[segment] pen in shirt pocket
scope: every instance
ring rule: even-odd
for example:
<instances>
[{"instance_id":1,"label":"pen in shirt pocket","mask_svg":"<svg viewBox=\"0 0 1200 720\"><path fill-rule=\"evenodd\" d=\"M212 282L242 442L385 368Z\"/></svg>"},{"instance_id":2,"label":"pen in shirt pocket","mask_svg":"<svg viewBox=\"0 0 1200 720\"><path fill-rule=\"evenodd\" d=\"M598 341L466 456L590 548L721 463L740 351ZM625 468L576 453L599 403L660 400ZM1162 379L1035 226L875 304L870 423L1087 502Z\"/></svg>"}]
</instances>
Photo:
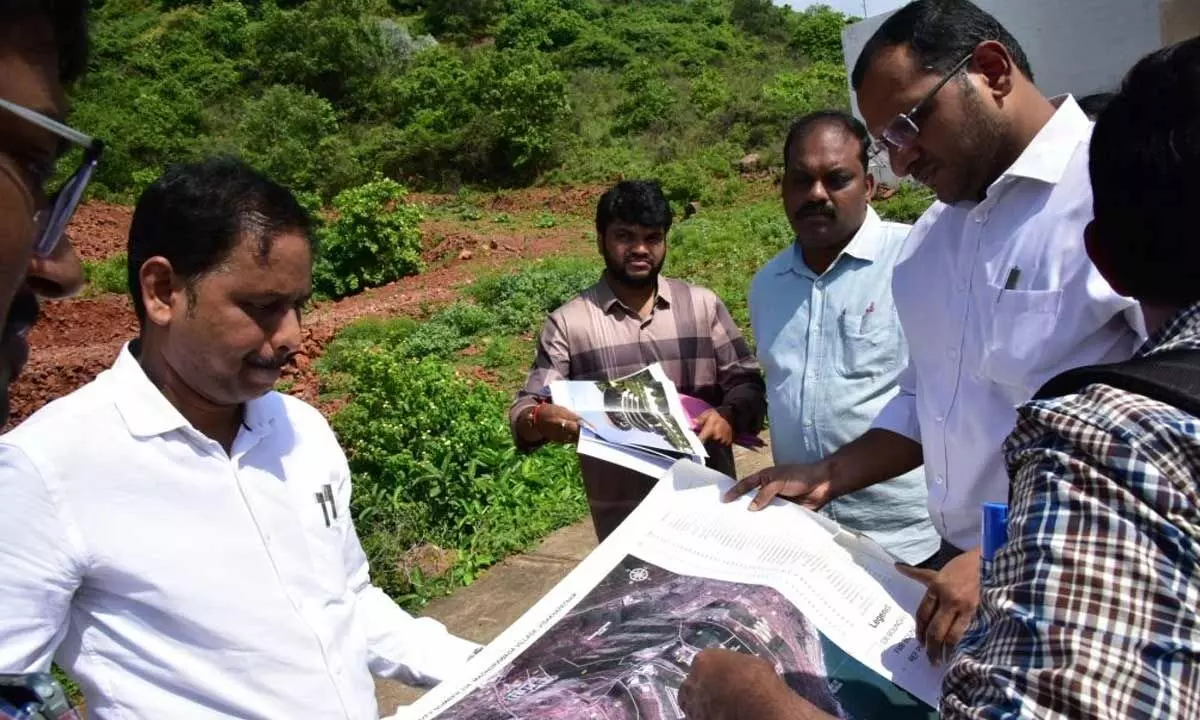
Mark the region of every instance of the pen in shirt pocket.
<instances>
[{"instance_id":1,"label":"pen in shirt pocket","mask_svg":"<svg viewBox=\"0 0 1200 720\"><path fill-rule=\"evenodd\" d=\"M866 331L870 319L875 310L875 303L872 301L863 314L860 325L859 332L862 333Z\"/></svg>"},{"instance_id":2,"label":"pen in shirt pocket","mask_svg":"<svg viewBox=\"0 0 1200 720\"><path fill-rule=\"evenodd\" d=\"M1020 268L1017 266L1013 266L1010 270L1006 278L1003 288L997 295L996 302L998 303L1004 292L1014 290L1020 278L1021 272Z\"/></svg>"},{"instance_id":3,"label":"pen in shirt pocket","mask_svg":"<svg viewBox=\"0 0 1200 720\"><path fill-rule=\"evenodd\" d=\"M336 520L338 516L332 488L330 484L325 484L321 491L315 493L315 500L320 506L326 528L332 526L331 520Z\"/></svg>"}]
</instances>

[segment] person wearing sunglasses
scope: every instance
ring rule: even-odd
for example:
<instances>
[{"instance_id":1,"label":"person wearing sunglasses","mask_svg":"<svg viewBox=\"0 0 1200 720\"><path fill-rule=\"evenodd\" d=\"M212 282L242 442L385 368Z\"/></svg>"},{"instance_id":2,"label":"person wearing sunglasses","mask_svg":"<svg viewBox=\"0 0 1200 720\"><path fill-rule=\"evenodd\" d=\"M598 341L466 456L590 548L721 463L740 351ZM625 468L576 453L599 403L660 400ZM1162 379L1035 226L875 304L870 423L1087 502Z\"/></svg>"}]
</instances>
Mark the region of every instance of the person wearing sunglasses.
<instances>
[{"instance_id":1,"label":"person wearing sunglasses","mask_svg":"<svg viewBox=\"0 0 1200 720\"><path fill-rule=\"evenodd\" d=\"M1018 42L991 16L966 0L918 0L892 14L867 42L852 71L852 84L866 125L898 176L911 176L935 191L939 201L916 222L908 243L917 249L893 271L893 299L909 348L908 368L899 376L900 393L877 414L872 429L816 464L777 467L739 483L738 493L757 489L760 504L780 494L814 508L924 464L930 515L945 544L942 555L953 557L940 571L899 566L928 588L917 615L917 633L934 663L946 661L969 623L979 602L981 509L984 502L1006 502L1009 485L1000 448L1017 421L1015 410L1052 377L1070 367L1129 359L1145 334L1137 303L1114 292L1087 257L1082 233L1093 212L1087 161L1092 124L1070 95L1047 99L1034 84L1033 72ZM1071 27L1046 28L1067 35Z\"/></svg>"},{"instance_id":2,"label":"person wearing sunglasses","mask_svg":"<svg viewBox=\"0 0 1200 720\"><path fill-rule=\"evenodd\" d=\"M87 33L85 0L6 0L0 4L0 315L6 319L0 342L0 423L8 417L8 387L21 372L29 353L25 336L38 317L38 297L57 298L73 294L82 284L82 266L64 232L102 153L102 144L66 126L59 120L66 112L65 87L82 74L86 63ZM47 187L60 155L77 146L83 148L83 165L59 190Z\"/></svg>"}]
</instances>

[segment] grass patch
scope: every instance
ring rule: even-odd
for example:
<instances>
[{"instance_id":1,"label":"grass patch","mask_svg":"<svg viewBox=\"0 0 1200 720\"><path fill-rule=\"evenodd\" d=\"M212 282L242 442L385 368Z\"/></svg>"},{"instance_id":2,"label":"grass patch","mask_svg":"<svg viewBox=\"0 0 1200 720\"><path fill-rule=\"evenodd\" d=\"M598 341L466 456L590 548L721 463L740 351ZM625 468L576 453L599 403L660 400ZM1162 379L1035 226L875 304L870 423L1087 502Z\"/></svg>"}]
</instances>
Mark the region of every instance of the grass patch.
<instances>
[{"instance_id":1,"label":"grass patch","mask_svg":"<svg viewBox=\"0 0 1200 720\"><path fill-rule=\"evenodd\" d=\"M670 275L713 290L724 302L735 320L746 335L750 335L747 295L750 282L755 272L792 241L792 232L778 201L771 198L735 210L702 214L677 225L670 237L667 271Z\"/></svg>"},{"instance_id":2,"label":"grass patch","mask_svg":"<svg viewBox=\"0 0 1200 720\"><path fill-rule=\"evenodd\" d=\"M128 290L127 267L126 254L120 254L98 261L85 260L82 264L85 286L84 294L92 296L103 294L125 294Z\"/></svg>"},{"instance_id":3,"label":"grass patch","mask_svg":"<svg viewBox=\"0 0 1200 720\"><path fill-rule=\"evenodd\" d=\"M921 186L906 182L902 182L893 196L885 200L873 203L874 209L885 219L900 223L913 224L931 206L936 199L933 192Z\"/></svg>"}]
</instances>

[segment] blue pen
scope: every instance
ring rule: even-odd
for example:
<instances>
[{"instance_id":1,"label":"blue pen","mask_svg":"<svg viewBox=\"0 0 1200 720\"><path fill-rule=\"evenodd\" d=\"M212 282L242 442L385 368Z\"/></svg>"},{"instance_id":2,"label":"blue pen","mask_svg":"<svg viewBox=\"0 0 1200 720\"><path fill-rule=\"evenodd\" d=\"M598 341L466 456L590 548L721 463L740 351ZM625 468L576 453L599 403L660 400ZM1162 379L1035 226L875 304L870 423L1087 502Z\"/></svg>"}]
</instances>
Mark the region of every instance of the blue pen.
<instances>
[{"instance_id":1,"label":"blue pen","mask_svg":"<svg viewBox=\"0 0 1200 720\"><path fill-rule=\"evenodd\" d=\"M981 575L983 582L987 581L991 574L993 561L997 552L1005 545L1008 539L1008 506L1004 503L987 502L983 504L982 511Z\"/></svg>"}]
</instances>

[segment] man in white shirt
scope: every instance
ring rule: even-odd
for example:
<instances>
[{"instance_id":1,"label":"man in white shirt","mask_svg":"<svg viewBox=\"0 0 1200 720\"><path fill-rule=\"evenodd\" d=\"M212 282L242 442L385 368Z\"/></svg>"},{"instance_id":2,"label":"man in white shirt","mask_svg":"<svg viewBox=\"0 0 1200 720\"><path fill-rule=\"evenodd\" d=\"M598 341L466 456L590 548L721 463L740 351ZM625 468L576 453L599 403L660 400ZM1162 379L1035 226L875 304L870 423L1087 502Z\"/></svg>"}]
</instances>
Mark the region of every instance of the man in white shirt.
<instances>
[{"instance_id":1,"label":"man in white shirt","mask_svg":"<svg viewBox=\"0 0 1200 720\"><path fill-rule=\"evenodd\" d=\"M814 507L925 463L931 518L946 543L965 552L939 572L906 570L929 587L917 615L918 633L932 659L939 661L953 650L978 605L981 504L1007 500L1008 482L1001 456L1002 442L1015 425L1016 411L1047 380L1067 368L1131 357L1145 335L1136 303L1115 293L1087 258L1082 239L1093 210L1087 163L1091 124L1070 95L1049 100L1040 93L1021 47L997 21L966 0L917 0L888 17L865 46L851 77L869 131L885 145L897 176L911 175L936 191L939 201L913 227L914 253L896 267L892 291L910 350L909 368L900 376L900 394L879 413L872 429L818 464L773 468L738 485L738 494L759 487L758 507L780 494Z\"/></svg>"},{"instance_id":2,"label":"man in white shirt","mask_svg":"<svg viewBox=\"0 0 1200 720\"><path fill-rule=\"evenodd\" d=\"M892 299L891 281L894 265L905 257L910 226L881 220L868 203L876 183L868 168L869 133L859 120L842 111L818 111L797 120L791 127L784 147L783 205L796 239L755 274L749 293L750 317L757 346L757 356L765 371L773 457L777 464L815 463L869 429L875 416L899 391L896 382L907 361L907 347ZM926 509L926 485L919 467L888 481L836 499L821 510L844 527L869 535L902 562L939 568L939 539Z\"/></svg>"},{"instance_id":3,"label":"man in white shirt","mask_svg":"<svg viewBox=\"0 0 1200 720\"><path fill-rule=\"evenodd\" d=\"M289 192L233 159L172 168L141 196L128 242L130 288L142 335L124 348L113 366L86 387L47 406L0 440L0 477L6 516L0 531L0 673L46 670L53 658L81 684L91 718L377 718L372 673L427 686L456 671L478 647L449 634L435 620L411 618L370 582L367 563L350 518L350 472L332 431L315 408L271 390L301 341L300 310L310 294L312 254L308 217Z\"/></svg>"}]
</instances>

